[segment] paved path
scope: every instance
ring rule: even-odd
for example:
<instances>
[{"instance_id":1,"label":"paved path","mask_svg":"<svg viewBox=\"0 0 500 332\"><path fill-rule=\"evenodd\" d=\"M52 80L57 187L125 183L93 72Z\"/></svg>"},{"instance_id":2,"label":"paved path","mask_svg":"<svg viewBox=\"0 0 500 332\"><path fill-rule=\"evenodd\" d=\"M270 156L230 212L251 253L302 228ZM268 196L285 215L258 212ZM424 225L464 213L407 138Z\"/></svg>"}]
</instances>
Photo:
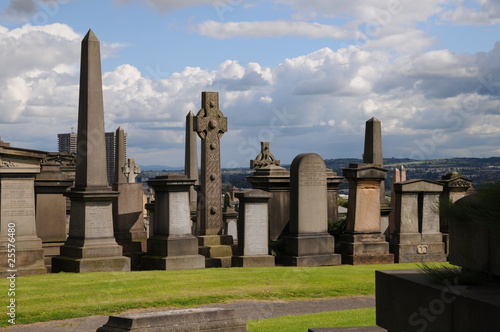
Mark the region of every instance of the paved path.
<instances>
[{"instance_id":1,"label":"paved path","mask_svg":"<svg viewBox=\"0 0 500 332\"><path fill-rule=\"evenodd\" d=\"M226 304L220 304L206 305L201 307L216 307L234 309L237 316L245 320L256 320L288 315L296 315L362 308L375 307L375 300L374 296L362 296L360 297L353 297L335 298L295 301L239 301ZM93 332L107 322L109 316L93 316L88 317L47 322L27 325L21 325L0 329L1 331L18 332ZM149 309L133 310L128 312L136 312L147 311L164 310L167 308L157 309Z\"/></svg>"}]
</instances>

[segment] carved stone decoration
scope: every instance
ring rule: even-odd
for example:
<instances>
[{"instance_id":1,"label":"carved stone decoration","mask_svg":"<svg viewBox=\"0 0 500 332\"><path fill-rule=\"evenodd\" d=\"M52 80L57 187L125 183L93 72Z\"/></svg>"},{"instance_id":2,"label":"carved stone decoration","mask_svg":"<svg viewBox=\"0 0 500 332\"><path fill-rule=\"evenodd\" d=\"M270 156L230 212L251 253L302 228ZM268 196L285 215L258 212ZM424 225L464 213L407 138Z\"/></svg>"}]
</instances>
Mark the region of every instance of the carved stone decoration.
<instances>
[{"instance_id":1,"label":"carved stone decoration","mask_svg":"<svg viewBox=\"0 0 500 332\"><path fill-rule=\"evenodd\" d=\"M140 167L135 163L135 159L128 159L126 164L122 167L122 172L125 176L127 184L128 183L135 183L135 180L137 176L141 171Z\"/></svg>"},{"instance_id":2,"label":"carved stone decoration","mask_svg":"<svg viewBox=\"0 0 500 332\"><path fill-rule=\"evenodd\" d=\"M194 128L201 140L201 173L199 207L200 218L199 223L199 229L200 235L214 235L221 234L223 225L221 198L222 191L220 157L220 139L227 130L227 119L223 114L219 108L219 100L217 92L202 92L202 107L194 119Z\"/></svg>"},{"instance_id":3,"label":"carved stone decoration","mask_svg":"<svg viewBox=\"0 0 500 332\"><path fill-rule=\"evenodd\" d=\"M280 160L276 160L276 159L270 151L270 143L268 142L261 142L261 151L257 156L255 159L250 161L250 168L253 169L257 169L272 165L280 166Z\"/></svg>"}]
</instances>

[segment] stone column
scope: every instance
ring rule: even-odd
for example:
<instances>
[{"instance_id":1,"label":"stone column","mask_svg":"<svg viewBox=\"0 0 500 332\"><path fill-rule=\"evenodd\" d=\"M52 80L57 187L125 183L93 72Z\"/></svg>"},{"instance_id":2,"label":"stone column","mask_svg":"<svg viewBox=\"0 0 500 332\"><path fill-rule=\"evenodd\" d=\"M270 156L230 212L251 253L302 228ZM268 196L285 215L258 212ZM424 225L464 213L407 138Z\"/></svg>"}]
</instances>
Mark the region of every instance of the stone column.
<instances>
[{"instance_id":1,"label":"stone column","mask_svg":"<svg viewBox=\"0 0 500 332\"><path fill-rule=\"evenodd\" d=\"M41 171L36 177L34 181L36 198L36 221L37 235L41 238L44 250L45 260L46 267L51 271L51 258L60 254L60 248L65 242L67 238L66 217L66 198L64 195L68 188L73 185L73 181L68 179L62 172L59 164L53 163L46 163L41 165Z\"/></svg>"},{"instance_id":2,"label":"stone column","mask_svg":"<svg viewBox=\"0 0 500 332\"><path fill-rule=\"evenodd\" d=\"M363 158L363 163L368 164L372 164L383 169L382 135L381 124L379 120L373 117L367 121L366 120L365 135L364 151ZM386 205L385 200L385 191L384 180L380 184L380 205Z\"/></svg>"},{"instance_id":3,"label":"stone column","mask_svg":"<svg viewBox=\"0 0 500 332\"><path fill-rule=\"evenodd\" d=\"M235 194L240 201L238 223L238 246L237 253L232 259L232 266L249 267L256 267L275 266L274 256L269 255L268 234L268 220L269 216L268 203L273 194L261 190L253 190Z\"/></svg>"},{"instance_id":4,"label":"stone column","mask_svg":"<svg viewBox=\"0 0 500 332\"><path fill-rule=\"evenodd\" d=\"M80 80L80 93L78 119L77 157L75 186L67 195L71 200L71 210L69 236L64 246L61 247L61 255L52 259L52 272L90 272L113 271L130 271L130 259L122 255L122 247L117 244L113 232L113 220L112 201L118 196L118 192L112 191L108 185L106 161L101 67L100 56L100 42L90 29L82 42L82 50Z\"/></svg>"},{"instance_id":5,"label":"stone column","mask_svg":"<svg viewBox=\"0 0 500 332\"><path fill-rule=\"evenodd\" d=\"M441 195L441 199L445 199L450 201L455 202L462 198L466 196L471 192L472 188L472 181L467 178L456 172L452 172L443 176L438 182L444 185L442 194ZM449 252L449 219L440 216L440 230L443 235L443 240L445 244L445 251L447 255Z\"/></svg>"},{"instance_id":6,"label":"stone column","mask_svg":"<svg viewBox=\"0 0 500 332\"><path fill-rule=\"evenodd\" d=\"M153 236L148 239L148 251L141 261L141 267L145 270L166 270L189 269L205 268L205 257L198 254L198 239L191 234L191 225L189 203L189 189L194 183L195 179L188 179L184 174L169 174L167 175L158 177L154 180L148 181L148 184L154 188L155 192L155 208L153 228Z\"/></svg>"},{"instance_id":7,"label":"stone column","mask_svg":"<svg viewBox=\"0 0 500 332\"><path fill-rule=\"evenodd\" d=\"M328 227L326 166L323 159L317 154L299 154L293 161L291 167L290 217L289 234L283 238L286 243L284 262L286 265L303 266L340 265L340 255L334 254L334 238L328 232Z\"/></svg>"},{"instance_id":8,"label":"stone column","mask_svg":"<svg viewBox=\"0 0 500 332\"><path fill-rule=\"evenodd\" d=\"M194 129L194 114L190 111L186 117L185 149L185 165L184 174L189 178L195 180L195 186L198 185L198 180L199 176L198 171L197 144L197 135ZM190 189L190 211L197 211L197 193L193 185Z\"/></svg>"},{"instance_id":9,"label":"stone column","mask_svg":"<svg viewBox=\"0 0 500 332\"><path fill-rule=\"evenodd\" d=\"M342 263L355 265L360 264L376 264L393 263L394 258L392 254L389 254L389 244L385 241L385 237L381 232L380 209L380 184L385 177L387 171L379 167L372 164L350 164L349 168L343 168L343 175L349 180L349 195L346 234L342 234L339 238L339 251L342 255Z\"/></svg>"},{"instance_id":10,"label":"stone column","mask_svg":"<svg viewBox=\"0 0 500 332\"><path fill-rule=\"evenodd\" d=\"M394 184L396 194L395 209L395 231L392 235L391 240L391 250L394 254L396 262L400 263L413 262L431 262L446 261L446 256L444 252L444 244L441 231L439 233L439 214L438 209L439 201L439 197L443 189L443 185L437 182L426 180L411 180Z\"/></svg>"}]
</instances>

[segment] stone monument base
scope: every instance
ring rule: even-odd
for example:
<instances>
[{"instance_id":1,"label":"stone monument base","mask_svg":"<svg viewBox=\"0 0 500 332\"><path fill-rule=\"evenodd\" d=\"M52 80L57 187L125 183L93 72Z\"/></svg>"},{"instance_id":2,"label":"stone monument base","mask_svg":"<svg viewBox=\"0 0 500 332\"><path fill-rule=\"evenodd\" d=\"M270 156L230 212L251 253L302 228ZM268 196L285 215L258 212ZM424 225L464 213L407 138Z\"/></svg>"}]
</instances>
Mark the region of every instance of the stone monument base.
<instances>
[{"instance_id":1,"label":"stone monument base","mask_svg":"<svg viewBox=\"0 0 500 332\"><path fill-rule=\"evenodd\" d=\"M247 331L246 323L236 316L233 309L211 308L193 308L191 309L183 309L163 311L148 312L110 316L108 322L97 330L97 332L115 332L136 331L140 332L147 331L183 331L187 332L216 331L239 332Z\"/></svg>"},{"instance_id":2,"label":"stone monument base","mask_svg":"<svg viewBox=\"0 0 500 332\"><path fill-rule=\"evenodd\" d=\"M344 234L340 235L338 243L338 250L342 257L342 264L358 265L367 264L389 264L394 263L394 255L389 253L389 243L385 241L385 235L376 233L374 234Z\"/></svg>"},{"instance_id":3,"label":"stone monument base","mask_svg":"<svg viewBox=\"0 0 500 332\"><path fill-rule=\"evenodd\" d=\"M43 249L26 249L22 250L15 251L15 266L11 268L7 266L9 257L9 253L5 250L6 251L0 251L0 261L2 262L2 266L0 272L0 277L2 278L10 276L13 272L8 272L8 270L16 270L15 275L18 276L45 274L47 273L47 269L44 263L44 253ZM13 243L16 245L18 243Z\"/></svg>"},{"instance_id":4,"label":"stone monument base","mask_svg":"<svg viewBox=\"0 0 500 332\"><path fill-rule=\"evenodd\" d=\"M257 255L253 256L233 256L232 259L232 264L231 262L232 267L271 267L275 266L275 257L270 255Z\"/></svg>"},{"instance_id":5,"label":"stone monument base","mask_svg":"<svg viewBox=\"0 0 500 332\"><path fill-rule=\"evenodd\" d=\"M233 253L236 249L236 248L233 242L233 237L230 235L203 235L198 237L199 253L205 257L205 267L231 267Z\"/></svg>"},{"instance_id":6,"label":"stone monument base","mask_svg":"<svg viewBox=\"0 0 500 332\"><path fill-rule=\"evenodd\" d=\"M61 247L61 255L52 258L52 272L76 272L80 273L91 272L102 272L125 271L130 271L130 259L127 257L121 256L122 250L121 246L114 244L116 245L86 246L82 247L73 245L65 245Z\"/></svg>"},{"instance_id":7,"label":"stone monument base","mask_svg":"<svg viewBox=\"0 0 500 332\"><path fill-rule=\"evenodd\" d=\"M283 238L286 243L285 255L282 259L282 264L293 266L322 266L341 265L341 259L340 255L334 253L334 237L327 233L313 233L311 234L301 234L297 236L290 235Z\"/></svg>"},{"instance_id":8,"label":"stone monument base","mask_svg":"<svg viewBox=\"0 0 500 332\"><path fill-rule=\"evenodd\" d=\"M376 271L375 275L376 283L376 321L377 325L390 331L416 331L437 332L476 331L487 332L500 331L500 289L497 284L475 285L457 285L452 282L445 282L445 285L431 283L420 270L393 270L391 271Z\"/></svg>"},{"instance_id":9,"label":"stone monument base","mask_svg":"<svg viewBox=\"0 0 500 332\"><path fill-rule=\"evenodd\" d=\"M442 262L447 261L447 257L445 253L445 245L442 239L441 233L435 234L405 233L403 234L394 234L390 248L392 253L394 253L396 263L427 262Z\"/></svg>"},{"instance_id":10,"label":"stone monument base","mask_svg":"<svg viewBox=\"0 0 500 332\"><path fill-rule=\"evenodd\" d=\"M50 273L51 271L52 258L60 255L60 247L64 245L64 242L43 242L42 246L44 251L44 259L45 267L47 268L47 272Z\"/></svg>"},{"instance_id":11,"label":"stone monument base","mask_svg":"<svg viewBox=\"0 0 500 332\"><path fill-rule=\"evenodd\" d=\"M148 253L141 258L141 268L144 270L166 270L189 269L197 269L205 267L205 261L203 256L197 254L198 252L197 238L191 235L174 236L174 235L169 236L155 235L148 239Z\"/></svg>"}]
</instances>

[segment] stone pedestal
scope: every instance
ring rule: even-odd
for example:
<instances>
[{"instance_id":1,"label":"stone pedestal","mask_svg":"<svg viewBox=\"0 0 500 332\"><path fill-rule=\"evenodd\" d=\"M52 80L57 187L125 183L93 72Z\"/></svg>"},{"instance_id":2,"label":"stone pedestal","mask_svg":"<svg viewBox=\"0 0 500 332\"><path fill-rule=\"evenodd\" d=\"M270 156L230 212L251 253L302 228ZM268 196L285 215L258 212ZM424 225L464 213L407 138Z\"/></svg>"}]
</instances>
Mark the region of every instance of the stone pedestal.
<instances>
[{"instance_id":1,"label":"stone pedestal","mask_svg":"<svg viewBox=\"0 0 500 332\"><path fill-rule=\"evenodd\" d=\"M100 42L90 29L82 42L78 120L78 135L75 186L67 195L71 201L70 225L68 241L61 248L60 255L52 258L52 272L97 272L130 271L130 258L122 256L122 247L116 243L113 230L113 222L112 201L118 196L118 192L112 191L108 185L105 144L103 99L102 94L102 78L100 58Z\"/></svg>"},{"instance_id":2,"label":"stone pedestal","mask_svg":"<svg viewBox=\"0 0 500 332\"><path fill-rule=\"evenodd\" d=\"M228 235L232 236L234 244L237 244L238 240L238 224L237 226L238 218L238 212L236 212L232 207L228 207L224 209L223 214L224 227L223 232L224 235Z\"/></svg>"},{"instance_id":3,"label":"stone pedestal","mask_svg":"<svg viewBox=\"0 0 500 332\"><path fill-rule=\"evenodd\" d=\"M147 236L144 222L143 211L143 187L141 183L119 183L113 185L113 190L119 192L118 197L113 200L113 215L114 235L117 243L123 247L123 255L131 258L131 264L132 270L138 270L139 266L140 257L146 250L146 244Z\"/></svg>"},{"instance_id":4,"label":"stone pedestal","mask_svg":"<svg viewBox=\"0 0 500 332\"><path fill-rule=\"evenodd\" d=\"M142 269L147 270L168 270L205 268L205 261L204 257L198 254L198 239L191 234L191 226L189 202L189 190L195 181L182 174L169 174L167 175L158 177L154 180L148 181L148 184L154 188L155 192L155 220L153 226L153 236L148 239L148 253L142 258L141 265Z\"/></svg>"},{"instance_id":5,"label":"stone pedestal","mask_svg":"<svg viewBox=\"0 0 500 332\"><path fill-rule=\"evenodd\" d=\"M446 199L452 202L455 202L464 197L468 195L472 189L472 181L468 179L460 174L456 172L452 172L442 176L442 180L436 181L443 184L443 191L441 195L441 199ZM440 231L443 235L443 241L445 244L445 252L448 256L449 252L449 219L440 216Z\"/></svg>"},{"instance_id":6,"label":"stone pedestal","mask_svg":"<svg viewBox=\"0 0 500 332\"><path fill-rule=\"evenodd\" d=\"M67 180L66 176L61 172L59 164L41 164L41 173L37 175L34 183L35 187L36 201L36 221L37 235L41 238L44 251L45 261L46 267L51 271L51 258L60 254L60 248L65 242L67 237L66 220L66 198L64 194L67 190L73 184L73 180Z\"/></svg>"},{"instance_id":7,"label":"stone pedestal","mask_svg":"<svg viewBox=\"0 0 500 332\"><path fill-rule=\"evenodd\" d=\"M342 255L342 264L376 264L393 263L394 259L393 255L389 253L389 244L385 239L385 235L381 234L380 189L380 185L386 175L387 170L370 164L350 164L349 168L343 168L343 174L349 181L349 195L346 234L342 234L339 238L339 251Z\"/></svg>"},{"instance_id":8,"label":"stone pedestal","mask_svg":"<svg viewBox=\"0 0 500 332\"><path fill-rule=\"evenodd\" d=\"M15 174L6 174L0 165L0 199L1 205L0 214L1 228L0 245L0 277L5 277L13 274L16 276L43 274L47 272L44 262L44 252L41 239L36 235L35 210L34 179L34 175L28 173L13 175Z\"/></svg>"},{"instance_id":9,"label":"stone pedestal","mask_svg":"<svg viewBox=\"0 0 500 332\"><path fill-rule=\"evenodd\" d=\"M443 187L440 183L427 180L412 180L398 183L394 185L396 197L395 208L395 223L394 227L395 231L392 235L391 240L391 250L394 254L396 262L402 263L411 262L431 262L446 261L442 234L439 230L439 214L438 210L439 200Z\"/></svg>"},{"instance_id":10,"label":"stone pedestal","mask_svg":"<svg viewBox=\"0 0 500 332\"><path fill-rule=\"evenodd\" d=\"M268 236L268 221L269 215L268 202L272 196L270 193L260 190L254 190L235 194L240 201L238 224L238 248L237 253L232 259L232 266L249 267L254 267L275 266L275 258L269 254Z\"/></svg>"},{"instance_id":11,"label":"stone pedestal","mask_svg":"<svg viewBox=\"0 0 500 332\"><path fill-rule=\"evenodd\" d=\"M344 177L338 175L330 169L327 169L327 188L328 210L328 220L335 221L339 220L338 211L338 188L340 184L344 181Z\"/></svg>"},{"instance_id":12,"label":"stone pedestal","mask_svg":"<svg viewBox=\"0 0 500 332\"><path fill-rule=\"evenodd\" d=\"M253 189L260 189L271 193L272 197L269 202L269 240L274 241L283 236L288 232L287 227L290 217L290 173L283 167L275 165L271 165L256 169L253 175L247 178L247 181L252 185Z\"/></svg>"},{"instance_id":13,"label":"stone pedestal","mask_svg":"<svg viewBox=\"0 0 500 332\"><path fill-rule=\"evenodd\" d=\"M336 265L340 264L340 255L334 254L334 238L328 232L327 191L326 168L323 158L316 154L301 154L294 159L291 168L290 218L289 234L284 237L286 245L283 263L295 266L309 266Z\"/></svg>"}]
</instances>

